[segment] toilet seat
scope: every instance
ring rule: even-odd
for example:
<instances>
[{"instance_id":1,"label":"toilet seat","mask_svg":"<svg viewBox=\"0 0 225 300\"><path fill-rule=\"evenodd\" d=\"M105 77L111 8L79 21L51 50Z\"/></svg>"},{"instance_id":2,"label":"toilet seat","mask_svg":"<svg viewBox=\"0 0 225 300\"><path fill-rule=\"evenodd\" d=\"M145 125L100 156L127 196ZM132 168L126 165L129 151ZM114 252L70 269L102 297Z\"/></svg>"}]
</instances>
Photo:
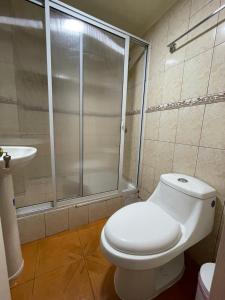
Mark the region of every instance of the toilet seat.
<instances>
[{"instance_id":1,"label":"toilet seat","mask_svg":"<svg viewBox=\"0 0 225 300\"><path fill-rule=\"evenodd\" d=\"M150 255L159 253L168 250L176 245L180 239L182 234L180 224L157 205L150 202L138 202L125 207L116 212L106 223L104 232L107 242L115 249L127 254L140 255Z\"/></svg>"}]
</instances>

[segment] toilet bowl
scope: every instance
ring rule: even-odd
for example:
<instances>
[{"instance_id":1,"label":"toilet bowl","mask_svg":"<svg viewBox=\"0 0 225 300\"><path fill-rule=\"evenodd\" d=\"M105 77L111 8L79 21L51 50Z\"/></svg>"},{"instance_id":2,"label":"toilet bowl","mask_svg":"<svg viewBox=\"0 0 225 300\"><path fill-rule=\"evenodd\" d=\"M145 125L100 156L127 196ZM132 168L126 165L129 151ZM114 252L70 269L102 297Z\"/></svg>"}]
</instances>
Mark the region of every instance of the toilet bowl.
<instances>
[{"instance_id":1,"label":"toilet bowl","mask_svg":"<svg viewBox=\"0 0 225 300\"><path fill-rule=\"evenodd\" d=\"M114 278L115 290L121 300L145 300L152 299L180 279L184 270L184 251L205 237L211 232L213 225L216 196L216 192L214 188L196 178L181 174L171 174L162 174L160 180L154 192L147 201L135 203L122 208L110 217L104 227L101 234L101 248L107 259L117 267Z\"/></svg>"}]
</instances>

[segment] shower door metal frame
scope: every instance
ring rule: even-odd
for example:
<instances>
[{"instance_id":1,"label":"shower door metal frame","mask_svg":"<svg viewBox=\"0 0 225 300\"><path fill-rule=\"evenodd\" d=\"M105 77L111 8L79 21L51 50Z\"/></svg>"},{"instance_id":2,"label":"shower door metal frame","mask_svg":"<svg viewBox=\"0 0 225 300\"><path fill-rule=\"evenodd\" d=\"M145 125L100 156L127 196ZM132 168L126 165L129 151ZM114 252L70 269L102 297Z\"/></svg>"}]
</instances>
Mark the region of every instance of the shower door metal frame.
<instances>
[{"instance_id":1,"label":"shower door metal frame","mask_svg":"<svg viewBox=\"0 0 225 300\"><path fill-rule=\"evenodd\" d=\"M111 26L109 26L103 22L99 22L98 20L87 15L57 0L45 0L45 16L46 38L47 68L48 87L49 109L50 146L51 156L52 178L54 193L53 207L59 206L63 206L80 202L83 203L93 201L102 198L111 198L120 195L122 190L121 183L123 167L124 137L126 108L127 88L128 74L129 54L130 36L120 31L115 29ZM118 178L117 189L112 191L99 193L88 196L74 197L63 199L62 201L57 200L56 187L55 149L54 134L54 113L53 108L52 85L52 73L51 50L51 39L50 16L50 10L51 8L87 23L97 27L124 39L125 43L124 54L123 83L121 107L120 137L119 157L118 168ZM81 142L80 149L82 149L81 153L83 153L83 72L80 72L80 119L80 132ZM81 170L83 164L82 160L84 155L82 154L80 161L80 178L83 182L83 170ZM80 55L80 69L83 71L83 54L82 52Z\"/></svg>"},{"instance_id":2,"label":"shower door metal frame","mask_svg":"<svg viewBox=\"0 0 225 300\"><path fill-rule=\"evenodd\" d=\"M127 62L123 64L128 66L124 69L124 80L123 85L127 84L128 75L129 45L131 39L139 44L147 47L145 71L145 84L148 82L149 72L151 45L150 43L132 34L96 18L81 11L67 5L57 0L25 0L45 9L45 22L46 44L47 69L48 87L49 118L50 145L52 174L52 180L54 191L54 200L47 202L28 206L20 208L17 208L17 216L22 217L50 210L56 207L70 206L74 205L77 206L87 205L91 203L102 201L121 195L121 186L119 186L119 190L111 192L101 193L79 198L73 198L62 201L57 201L56 196L55 158L54 143L53 105L52 98L52 84L51 61L51 51L50 28L50 6L70 15L73 14L76 18L87 22L97 27L113 33L116 35L124 37L125 41L125 55ZM146 116L145 112L147 101L147 91L146 93L147 86L145 86L143 97L142 109L140 122L142 122L141 127L141 131L139 155L139 169L137 189L132 190L132 192L137 192L140 187L140 179L142 166L141 162L143 157L143 150L144 132ZM121 133L125 124L126 102L126 95L127 91L124 85L123 88L124 92L123 97L123 102L122 110L123 114L121 117ZM124 140L120 144L120 153L119 180L118 184L121 184L122 172L121 173L123 162Z\"/></svg>"},{"instance_id":3,"label":"shower door metal frame","mask_svg":"<svg viewBox=\"0 0 225 300\"><path fill-rule=\"evenodd\" d=\"M142 88L142 92L141 97L142 97L140 113L139 127L140 137L139 135L138 147L139 151L138 152L138 162L136 166L136 175L137 173L136 180L136 188L139 189L140 187L141 181L142 167L143 147L144 138L145 118L145 112L147 101L147 86L148 78L149 54L150 56L149 46L145 45L142 44L137 41L135 41L135 43L144 48L144 60L143 73Z\"/></svg>"}]
</instances>

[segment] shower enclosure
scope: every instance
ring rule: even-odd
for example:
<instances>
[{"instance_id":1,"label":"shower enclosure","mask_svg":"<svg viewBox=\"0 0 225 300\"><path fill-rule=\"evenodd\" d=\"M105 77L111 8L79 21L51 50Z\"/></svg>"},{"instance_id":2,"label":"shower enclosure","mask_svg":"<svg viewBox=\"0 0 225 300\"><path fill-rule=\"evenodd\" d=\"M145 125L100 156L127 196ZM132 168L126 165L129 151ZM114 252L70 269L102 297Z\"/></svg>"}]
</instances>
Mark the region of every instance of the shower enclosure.
<instances>
[{"instance_id":1,"label":"shower enclosure","mask_svg":"<svg viewBox=\"0 0 225 300\"><path fill-rule=\"evenodd\" d=\"M113 196L125 191L137 191L138 184L142 134L148 50L148 43L121 30L83 13L57 0L49 1L29 0L10 0L10 12L11 16L5 19L13 32L12 44L15 62L15 100L20 123L19 129L20 139L24 145L31 144L39 149L36 160L24 172L22 179L19 173L15 179L17 196L16 201L17 207L23 208L38 205L38 209L54 206L61 203L86 201ZM39 111L37 123L45 118L45 129L41 133L31 129L28 135L24 135L24 122L27 117L32 124L32 113ZM16 141L11 130L6 139L8 144L15 144ZM32 43L39 47L38 57ZM17 43L16 33L19 29L20 38ZM23 50L28 52L27 57L21 54ZM2 35L6 27L1 27L0 31ZM22 181L24 188L19 190ZM29 74L35 75L30 80ZM30 52L26 47L29 43ZM27 139L32 135L32 141ZM38 172L33 171L36 166ZM3 105L0 99L0 108ZM45 199L41 198L45 193ZM25 42L20 44L19 40Z\"/></svg>"}]
</instances>

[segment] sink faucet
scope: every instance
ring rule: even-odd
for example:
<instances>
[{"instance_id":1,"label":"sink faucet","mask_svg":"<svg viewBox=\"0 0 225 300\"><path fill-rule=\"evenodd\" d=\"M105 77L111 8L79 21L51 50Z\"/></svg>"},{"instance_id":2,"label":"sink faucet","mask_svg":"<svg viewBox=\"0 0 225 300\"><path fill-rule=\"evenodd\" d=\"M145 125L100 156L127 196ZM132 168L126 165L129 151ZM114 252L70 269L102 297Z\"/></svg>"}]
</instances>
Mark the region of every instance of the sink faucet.
<instances>
[{"instance_id":1,"label":"sink faucet","mask_svg":"<svg viewBox=\"0 0 225 300\"><path fill-rule=\"evenodd\" d=\"M8 155L8 153L4 151L2 147L0 147L0 157L4 156L3 157L3 159L5 163L5 168L9 168L9 164L11 159L11 157L12 156Z\"/></svg>"}]
</instances>

